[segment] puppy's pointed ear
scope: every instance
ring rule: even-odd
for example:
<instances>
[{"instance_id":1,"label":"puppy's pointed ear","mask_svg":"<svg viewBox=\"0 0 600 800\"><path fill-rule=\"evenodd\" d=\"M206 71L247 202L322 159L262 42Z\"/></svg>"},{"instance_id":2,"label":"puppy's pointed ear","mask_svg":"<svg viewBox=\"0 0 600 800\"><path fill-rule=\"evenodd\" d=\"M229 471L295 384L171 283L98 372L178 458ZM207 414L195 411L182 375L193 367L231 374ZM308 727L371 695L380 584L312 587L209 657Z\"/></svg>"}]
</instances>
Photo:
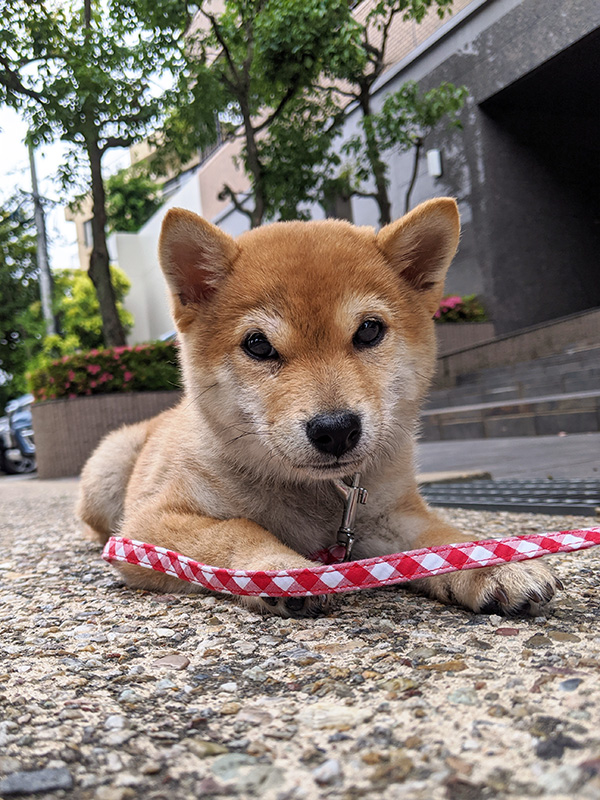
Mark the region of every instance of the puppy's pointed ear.
<instances>
[{"instance_id":1,"label":"puppy's pointed ear","mask_svg":"<svg viewBox=\"0 0 600 800\"><path fill-rule=\"evenodd\" d=\"M209 299L229 271L238 251L237 245L231 237L193 212L177 208L173 208L167 214L163 222L158 248L160 264L173 296L174 313L177 322Z\"/></svg>"},{"instance_id":2,"label":"puppy's pointed ear","mask_svg":"<svg viewBox=\"0 0 600 800\"><path fill-rule=\"evenodd\" d=\"M442 297L445 275L457 249L460 231L460 224L457 203L451 198L438 198L423 203L397 221L384 227L377 236L376 241L379 248L397 273L414 289L422 294L428 309L434 314Z\"/></svg>"}]
</instances>

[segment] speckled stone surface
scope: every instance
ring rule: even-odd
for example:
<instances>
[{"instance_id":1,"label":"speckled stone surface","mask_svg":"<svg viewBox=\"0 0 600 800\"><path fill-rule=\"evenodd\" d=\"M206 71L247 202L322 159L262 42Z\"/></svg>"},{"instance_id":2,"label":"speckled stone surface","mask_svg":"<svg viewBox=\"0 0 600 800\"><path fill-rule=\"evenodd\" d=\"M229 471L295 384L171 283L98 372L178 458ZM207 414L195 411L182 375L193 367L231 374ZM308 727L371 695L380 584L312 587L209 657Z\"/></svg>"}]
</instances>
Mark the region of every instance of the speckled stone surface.
<instances>
[{"instance_id":1,"label":"speckled stone surface","mask_svg":"<svg viewBox=\"0 0 600 800\"><path fill-rule=\"evenodd\" d=\"M313 621L258 617L216 596L159 596L125 588L114 571L100 559L100 548L80 536L72 511L75 483L10 482L0 481L0 798L35 789L36 797L165 800L214 796L282 800L297 798L409 798L463 800L511 797L600 798L600 549L551 558L565 586L546 615L535 619L484 617L441 605L396 588L346 595L331 616ZM478 537L572 528L599 523L590 519L453 510L449 518Z\"/></svg>"}]
</instances>

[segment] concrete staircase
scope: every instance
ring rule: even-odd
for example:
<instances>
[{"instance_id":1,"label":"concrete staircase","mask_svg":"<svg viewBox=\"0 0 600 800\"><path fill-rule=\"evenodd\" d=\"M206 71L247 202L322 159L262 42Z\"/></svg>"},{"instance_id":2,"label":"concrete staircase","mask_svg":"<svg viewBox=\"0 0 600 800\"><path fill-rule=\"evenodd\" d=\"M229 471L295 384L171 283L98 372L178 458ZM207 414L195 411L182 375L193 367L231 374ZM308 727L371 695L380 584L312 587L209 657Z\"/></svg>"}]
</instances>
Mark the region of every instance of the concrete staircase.
<instances>
[{"instance_id":1,"label":"concrete staircase","mask_svg":"<svg viewBox=\"0 0 600 800\"><path fill-rule=\"evenodd\" d=\"M537 358L527 358L526 347L523 360L512 363L480 368L453 375L452 384L433 391L422 415L422 440L431 441L501 437L555 435L561 433L600 432L600 327L594 344L588 337L585 343L578 345L570 343L560 352ZM468 363L468 350L460 352L461 361ZM481 362L481 346L477 346L477 359ZM448 381L438 381L438 386Z\"/></svg>"}]
</instances>

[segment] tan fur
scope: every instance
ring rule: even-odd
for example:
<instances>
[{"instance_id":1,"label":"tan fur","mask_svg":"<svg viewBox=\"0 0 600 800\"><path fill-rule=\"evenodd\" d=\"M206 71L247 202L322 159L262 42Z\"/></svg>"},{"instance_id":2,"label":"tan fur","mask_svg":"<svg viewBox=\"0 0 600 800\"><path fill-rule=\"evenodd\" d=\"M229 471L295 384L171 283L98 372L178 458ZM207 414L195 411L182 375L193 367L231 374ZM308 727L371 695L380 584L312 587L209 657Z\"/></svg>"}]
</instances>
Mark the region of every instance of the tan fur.
<instances>
[{"instance_id":1,"label":"tan fur","mask_svg":"<svg viewBox=\"0 0 600 800\"><path fill-rule=\"evenodd\" d=\"M244 234L235 241L193 213L174 208L166 215L159 246L160 260L170 288L173 313L179 333L186 396L179 406L150 421L121 429L104 439L82 472L79 515L103 539L114 533L168 547L203 562L228 568L277 569L306 566L308 554L334 543L342 506L330 480L360 470L370 503L359 511L354 558L380 555L414 547L470 538L440 520L419 497L415 479L414 441L419 409L435 367L435 341L432 317L442 295L444 277L458 245L459 223L455 201L446 198L429 201L378 233L340 221L276 223ZM510 610L546 602L555 590L554 577L538 563L460 573L420 582L419 588L435 597L474 609ZM315 417L342 409L361 416L362 432L357 445L339 457L319 451L307 435L307 423ZM176 580L138 567L117 565L131 586L172 591L190 588ZM387 331L377 346L359 349L352 338L364 319L380 319ZM242 345L249 333L263 333L280 357L261 361L250 357ZM250 599L247 604L259 610L287 614L299 611L298 604ZM305 602L302 613L314 613L327 605L317 599Z\"/></svg>"}]
</instances>

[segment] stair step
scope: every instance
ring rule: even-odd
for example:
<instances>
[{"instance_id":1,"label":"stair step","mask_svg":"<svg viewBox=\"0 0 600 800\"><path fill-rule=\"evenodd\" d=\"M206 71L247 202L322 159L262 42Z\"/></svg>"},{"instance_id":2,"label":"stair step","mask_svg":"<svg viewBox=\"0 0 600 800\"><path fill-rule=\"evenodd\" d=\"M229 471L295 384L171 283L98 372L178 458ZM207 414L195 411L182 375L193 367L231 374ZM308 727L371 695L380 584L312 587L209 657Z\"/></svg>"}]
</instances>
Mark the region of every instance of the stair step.
<instances>
[{"instance_id":1,"label":"stair step","mask_svg":"<svg viewBox=\"0 0 600 800\"><path fill-rule=\"evenodd\" d=\"M511 383L505 376L526 374L530 364L553 365L578 363L581 368L600 369L600 308L592 308L586 311L541 323L523 329L500 335L491 340L449 353L442 354L438 360L438 368L434 381L434 388L441 389L453 387L460 382L478 382L477 376L481 374L502 374L503 370L520 370L516 372L504 373L503 383ZM589 389L594 387L578 383L570 386L555 387L561 391L575 391Z\"/></svg>"},{"instance_id":2,"label":"stair step","mask_svg":"<svg viewBox=\"0 0 600 800\"><path fill-rule=\"evenodd\" d=\"M427 405L428 409L498 401L507 401L600 390L600 347L589 347L579 352L563 353L513 365L483 369L478 372L456 375L456 385L431 392Z\"/></svg>"},{"instance_id":3,"label":"stair step","mask_svg":"<svg viewBox=\"0 0 600 800\"><path fill-rule=\"evenodd\" d=\"M584 433L600 431L600 389L590 391L557 394L497 402L482 402L465 405L426 409L421 415L423 441L432 441L519 436L554 435L560 433Z\"/></svg>"}]
</instances>

